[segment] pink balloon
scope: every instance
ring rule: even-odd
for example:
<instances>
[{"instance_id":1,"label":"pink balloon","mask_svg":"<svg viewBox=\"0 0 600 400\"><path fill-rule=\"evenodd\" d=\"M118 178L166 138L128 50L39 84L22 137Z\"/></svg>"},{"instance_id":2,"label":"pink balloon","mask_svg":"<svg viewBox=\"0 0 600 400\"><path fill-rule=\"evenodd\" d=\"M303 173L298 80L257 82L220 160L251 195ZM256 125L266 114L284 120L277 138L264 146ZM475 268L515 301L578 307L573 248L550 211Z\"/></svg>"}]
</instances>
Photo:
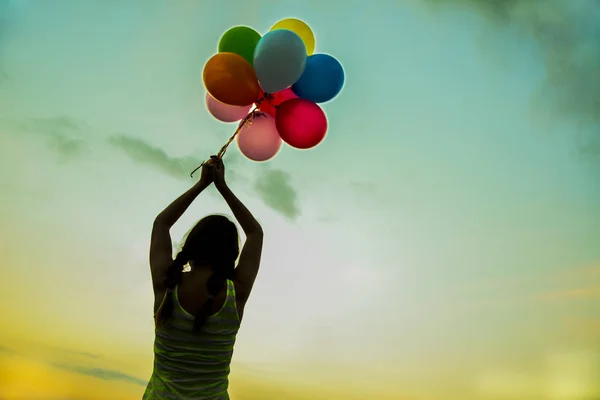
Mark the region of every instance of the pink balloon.
<instances>
[{"instance_id":1,"label":"pink balloon","mask_svg":"<svg viewBox=\"0 0 600 400\"><path fill-rule=\"evenodd\" d=\"M326 134L328 126L326 115L319 105L309 100L299 98L287 100L280 104L276 114L276 127L282 139L289 145L295 148L302 149L308 149L317 146L324 138Z\"/></svg>"},{"instance_id":2,"label":"pink balloon","mask_svg":"<svg viewBox=\"0 0 600 400\"><path fill-rule=\"evenodd\" d=\"M253 105L244 106L240 106L230 105L220 102L207 93L206 96L206 105L209 112L217 119L223 122L235 122L240 120L244 118L249 112L252 106Z\"/></svg>"},{"instance_id":3,"label":"pink balloon","mask_svg":"<svg viewBox=\"0 0 600 400\"><path fill-rule=\"evenodd\" d=\"M274 118L268 114L264 113L257 113L255 116L251 117L249 123L246 123L240 130L237 136L237 143L240 150L246 157L254 161L266 161L274 157L278 152L282 145L282 140L277 130Z\"/></svg>"}]
</instances>

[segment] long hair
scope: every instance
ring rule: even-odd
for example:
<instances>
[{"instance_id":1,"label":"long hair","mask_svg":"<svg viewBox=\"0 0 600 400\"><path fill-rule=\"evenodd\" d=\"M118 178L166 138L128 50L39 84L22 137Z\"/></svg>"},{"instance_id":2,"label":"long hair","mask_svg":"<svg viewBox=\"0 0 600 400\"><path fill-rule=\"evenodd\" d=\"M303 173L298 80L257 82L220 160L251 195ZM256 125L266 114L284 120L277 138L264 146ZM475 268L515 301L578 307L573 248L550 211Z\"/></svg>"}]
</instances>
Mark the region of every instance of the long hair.
<instances>
[{"instance_id":1,"label":"long hair","mask_svg":"<svg viewBox=\"0 0 600 400\"><path fill-rule=\"evenodd\" d=\"M194 330L199 331L206 321L212 309L214 302L214 298L222 287L227 279L233 279L235 262L239 254L239 237L236 225L225 216L217 215L209 215L200 220L191 230L188 234L181 249L168 269L163 283L167 290L166 296L156 315L156 325L161 326L170 318L173 308L173 301L172 294L176 286L181 283L184 266L189 262L191 266L196 265L210 266L212 273L207 282L208 298L205 302L196 312L194 323Z\"/></svg>"}]
</instances>

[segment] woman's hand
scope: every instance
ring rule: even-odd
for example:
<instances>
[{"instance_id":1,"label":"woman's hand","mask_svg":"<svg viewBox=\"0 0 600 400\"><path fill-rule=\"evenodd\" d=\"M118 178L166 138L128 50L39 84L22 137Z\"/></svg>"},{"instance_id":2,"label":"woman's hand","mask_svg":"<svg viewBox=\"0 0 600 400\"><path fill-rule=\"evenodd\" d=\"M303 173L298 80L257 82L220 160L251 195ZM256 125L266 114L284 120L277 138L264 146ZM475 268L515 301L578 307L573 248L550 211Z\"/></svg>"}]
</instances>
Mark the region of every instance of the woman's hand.
<instances>
[{"instance_id":1,"label":"woman's hand","mask_svg":"<svg viewBox=\"0 0 600 400\"><path fill-rule=\"evenodd\" d=\"M211 160L203 164L201 171L201 176L199 181L199 185L205 186L209 186L213 182L213 178L214 174L213 171L213 167L217 159L217 157L215 156L211 156Z\"/></svg>"},{"instance_id":2,"label":"woman's hand","mask_svg":"<svg viewBox=\"0 0 600 400\"><path fill-rule=\"evenodd\" d=\"M212 178L217 188L222 188L226 186L225 177L225 169L223 161L221 159L215 158L211 164L212 174Z\"/></svg>"}]
</instances>

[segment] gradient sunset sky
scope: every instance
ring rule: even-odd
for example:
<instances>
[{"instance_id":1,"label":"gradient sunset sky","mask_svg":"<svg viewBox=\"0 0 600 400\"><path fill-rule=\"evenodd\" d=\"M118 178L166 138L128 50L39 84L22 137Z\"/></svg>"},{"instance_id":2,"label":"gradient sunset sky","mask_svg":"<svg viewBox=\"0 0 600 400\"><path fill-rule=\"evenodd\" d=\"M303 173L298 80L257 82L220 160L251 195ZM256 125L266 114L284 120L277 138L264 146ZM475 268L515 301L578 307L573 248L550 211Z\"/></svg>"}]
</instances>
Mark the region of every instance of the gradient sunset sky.
<instances>
[{"instance_id":1,"label":"gradient sunset sky","mask_svg":"<svg viewBox=\"0 0 600 400\"><path fill-rule=\"evenodd\" d=\"M152 293L147 258L151 224L157 213L194 182L188 173L223 144L236 126L216 122L205 109L201 72L223 32L234 25L248 25L263 33L283 17L298 17L308 22L317 36L317 52L331 53L344 65L347 81L340 97L323 106L331 123L326 141L308 152L284 148L274 160L261 165L242 158L234 144L225 156L231 187L263 223L265 236L263 264L238 337L231 377L232 400L505 400L591 400L600 397L600 8L593 0L535 0L484 2L465 0L364 1L110 0L0 0L0 339L0 399L139 400L152 369ZM229 213L225 204L211 187L178 223L171 236L178 241L198 218L212 212Z\"/></svg>"}]
</instances>

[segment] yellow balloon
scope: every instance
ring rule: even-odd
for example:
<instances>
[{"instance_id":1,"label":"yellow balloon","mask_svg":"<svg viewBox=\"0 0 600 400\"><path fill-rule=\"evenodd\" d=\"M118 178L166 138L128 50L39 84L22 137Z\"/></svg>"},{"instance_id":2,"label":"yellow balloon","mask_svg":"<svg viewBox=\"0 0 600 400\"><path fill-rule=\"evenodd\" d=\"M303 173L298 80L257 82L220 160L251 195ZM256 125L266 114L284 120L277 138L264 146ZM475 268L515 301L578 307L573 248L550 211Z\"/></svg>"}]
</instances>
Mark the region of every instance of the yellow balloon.
<instances>
[{"instance_id":1,"label":"yellow balloon","mask_svg":"<svg viewBox=\"0 0 600 400\"><path fill-rule=\"evenodd\" d=\"M315 48L315 38L313 33L310 27L304 22L298 19L290 18L279 21L271 28L271 31L279 29L286 29L292 31L298 35L303 41L307 50L307 55L313 55Z\"/></svg>"}]
</instances>

